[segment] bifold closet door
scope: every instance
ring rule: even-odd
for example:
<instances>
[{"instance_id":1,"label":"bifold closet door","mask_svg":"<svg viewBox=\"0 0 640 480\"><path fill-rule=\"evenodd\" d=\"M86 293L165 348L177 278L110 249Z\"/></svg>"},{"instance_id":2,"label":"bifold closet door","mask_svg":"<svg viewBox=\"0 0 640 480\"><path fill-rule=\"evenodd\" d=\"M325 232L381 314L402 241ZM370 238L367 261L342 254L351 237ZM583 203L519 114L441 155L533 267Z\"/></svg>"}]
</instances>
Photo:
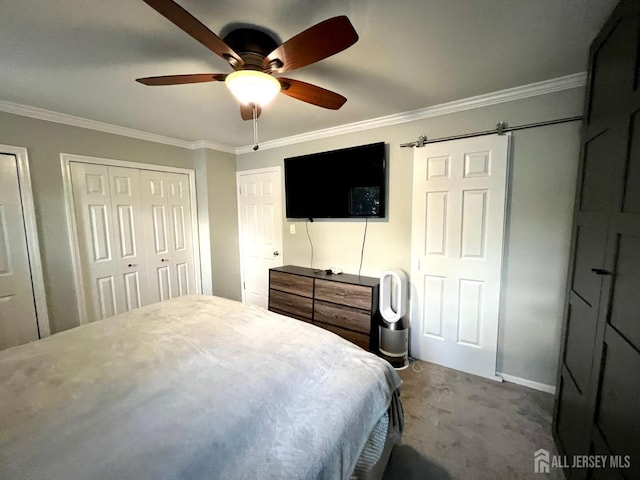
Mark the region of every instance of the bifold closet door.
<instances>
[{"instance_id":1,"label":"bifold closet door","mask_svg":"<svg viewBox=\"0 0 640 480\"><path fill-rule=\"evenodd\" d=\"M188 176L184 174L142 170L141 175L142 194L144 210L145 247L147 256L150 288L149 293L152 302L166 300L171 298L196 292L195 281L191 202Z\"/></svg>"},{"instance_id":2,"label":"bifold closet door","mask_svg":"<svg viewBox=\"0 0 640 480\"><path fill-rule=\"evenodd\" d=\"M140 173L137 169L71 162L70 167L82 269L84 293L87 303L88 322L98 320L142 306L150 302L142 224L143 213L140 190Z\"/></svg>"}]
</instances>

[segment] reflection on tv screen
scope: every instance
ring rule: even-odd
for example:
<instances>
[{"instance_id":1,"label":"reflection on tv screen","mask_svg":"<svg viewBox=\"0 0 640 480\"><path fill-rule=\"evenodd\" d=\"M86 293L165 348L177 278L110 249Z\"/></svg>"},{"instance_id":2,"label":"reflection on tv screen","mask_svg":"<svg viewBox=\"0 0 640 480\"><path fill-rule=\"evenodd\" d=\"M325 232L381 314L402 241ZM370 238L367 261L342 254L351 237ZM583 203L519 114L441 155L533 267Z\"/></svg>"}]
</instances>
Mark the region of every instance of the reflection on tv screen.
<instances>
[{"instance_id":1,"label":"reflection on tv screen","mask_svg":"<svg viewBox=\"0 0 640 480\"><path fill-rule=\"evenodd\" d=\"M380 187L376 186L369 187L351 187L349 192L350 198L350 215L355 216L378 216L380 209Z\"/></svg>"}]
</instances>

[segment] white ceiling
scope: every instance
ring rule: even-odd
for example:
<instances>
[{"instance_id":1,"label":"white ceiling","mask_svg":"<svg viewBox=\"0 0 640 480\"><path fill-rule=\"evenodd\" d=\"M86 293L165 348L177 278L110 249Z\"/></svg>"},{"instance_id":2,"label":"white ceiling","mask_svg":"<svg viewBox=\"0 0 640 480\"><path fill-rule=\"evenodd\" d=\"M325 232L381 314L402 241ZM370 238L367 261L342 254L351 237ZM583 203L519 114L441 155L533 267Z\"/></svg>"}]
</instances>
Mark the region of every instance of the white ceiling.
<instances>
[{"instance_id":1,"label":"white ceiling","mask_svg":"<svg viewBox=\"0 0 640 480\"><path fill-rule=\"evenodd\" d=\"M347 14L361 39L347 50L313 65L285 75L333 90L349 98L340 111L325 110L281 95L263 111L259 127L261 142L389 115L584 71L590 42L614 7L617 0L196 0L178 0L181 5L216 33L236 22L268 28L282 41L329 17ZM238 105L222 83L159 87L146 87L133 81L137 77L186 73L231 72L230 66L139 0L0 0L0 99L189 141L201 140L237 147L252 143L252 123L240 120Z\"/></svg>"}]
</instances>

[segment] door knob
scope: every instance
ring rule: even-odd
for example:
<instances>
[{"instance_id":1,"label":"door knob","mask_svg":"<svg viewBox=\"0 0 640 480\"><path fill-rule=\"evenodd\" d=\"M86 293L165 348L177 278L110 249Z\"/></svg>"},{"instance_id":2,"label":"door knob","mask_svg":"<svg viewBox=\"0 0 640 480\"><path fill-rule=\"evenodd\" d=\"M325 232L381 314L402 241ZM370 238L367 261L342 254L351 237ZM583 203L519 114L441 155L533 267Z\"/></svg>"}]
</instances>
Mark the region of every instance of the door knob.
<instances>
[{"instance_id":1,"label":"door knob","mask_svg":"<svg viewBox=\"0 0 640 480\"><path fill-rule=\"evenodd\" d=\"M278 251L274 251L273 254L275 256L279 256L280 254L280 252Z\"/></svg>"},{"instance_id":2,"label":"door knob","mask_svg":"<svg viewBox=\"0 0 640 480\"><path fill-rule=\"evenodd\" d=\"M591 270L592 272L597 274L598 275L612 275L612 272L609 271L604 269L596 268L592 268Z\"/></svg>"},{"instance_id":3,"label":"door knob","mask_svg":"<svg viewBox=\"0 0 640 480\"><path fill-rule=\"evenodd\" d=\"M167 262L170 260L168 259L163 258L162 257L161 262Z\"/></svg>"},{"instance_id":4,"label":"door knob","mask_svg":"<svg viewBox=\"0 0 640 480\"><path fill-rule=\"evenodd\" d=\"M129 268L133 267L137 267L137 264L130 264L132 263L128 264L128 266Z\"/></svg>"}]
</instances>

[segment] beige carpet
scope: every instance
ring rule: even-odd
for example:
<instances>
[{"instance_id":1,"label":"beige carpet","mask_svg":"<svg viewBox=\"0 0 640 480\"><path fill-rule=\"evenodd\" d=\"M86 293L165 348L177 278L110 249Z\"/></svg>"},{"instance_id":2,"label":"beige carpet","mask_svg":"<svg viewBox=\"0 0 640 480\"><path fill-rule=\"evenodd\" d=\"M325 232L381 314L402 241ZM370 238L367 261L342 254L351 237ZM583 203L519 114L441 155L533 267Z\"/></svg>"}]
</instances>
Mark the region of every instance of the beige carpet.
<instances>
[{"instance_id":1,"label":"beige carpet","mask_svg":"<svg viewBox=\"0 0 640 480\"><path fill-rule=\"evenodd\" d=\"M488 480L537 478L564 479L561 471L557 470L545 475L534 473L534 452L542 447L552 454L556 453L551 434L551 421L553 406L553 395L508 383L500 383L431 364L417 361L411 368L399 372L404 382L401 397L404 405L405 423L402 445L395 448L385 474L385 480L442 479Z\"/></svg>"}]
</instances>

